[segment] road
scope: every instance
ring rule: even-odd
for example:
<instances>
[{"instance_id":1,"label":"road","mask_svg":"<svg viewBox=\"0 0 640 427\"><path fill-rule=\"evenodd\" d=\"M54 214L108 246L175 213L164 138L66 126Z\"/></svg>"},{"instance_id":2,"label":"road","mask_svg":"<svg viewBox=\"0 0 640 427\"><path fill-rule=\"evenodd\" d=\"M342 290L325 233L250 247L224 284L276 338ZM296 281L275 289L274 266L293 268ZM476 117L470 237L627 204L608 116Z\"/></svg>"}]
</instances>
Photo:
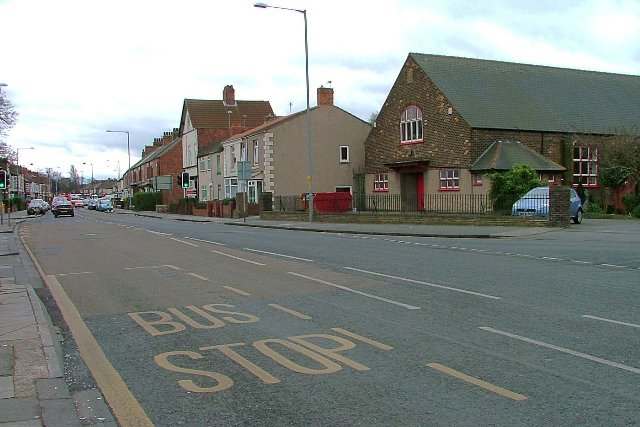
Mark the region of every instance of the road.
<instances>
[{"instance_id":1,"label":"road","mask_svg":"<svg viewBox=\"0 0 640 427\"><path fill-rule=\"evenodd\" d=\"M23 241L36 259L74 337L83 360L121 425L193 426L262 425L629 425L640 422L640 275L639 236L621 232L587 233L580 229L513 239L450 239L354 235L248 228L212 223L187 223L82 210L73 219L44 216L21 227ZM79 375L81 363L70 356L68 370L72 381L91 383L93 379Z\"/></svg>"}]
</instances>

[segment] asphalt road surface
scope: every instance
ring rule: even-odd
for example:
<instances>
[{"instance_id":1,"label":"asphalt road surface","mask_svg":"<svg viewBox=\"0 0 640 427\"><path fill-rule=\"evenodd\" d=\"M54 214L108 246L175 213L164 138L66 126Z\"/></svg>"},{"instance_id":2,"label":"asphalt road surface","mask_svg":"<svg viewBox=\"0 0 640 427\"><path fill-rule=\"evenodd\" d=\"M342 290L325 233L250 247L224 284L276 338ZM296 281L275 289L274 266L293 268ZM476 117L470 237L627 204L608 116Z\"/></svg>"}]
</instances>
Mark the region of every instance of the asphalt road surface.
<instances>
[{"instance_id":1,"label":"asphalt road surface","mask_svg":"<svg viewBox=\"0 0 640 427\"><path fill-rule=\"evenodd\" d=\"M23 240L37 261L76 342L83 360L121 425L194 426L265 425L319 426L458 425L631 425L640 423L640 235L564 232L512 239L457 239L348 235L237 227L212 223L188 223L80 210L74 218L41 217L22 226Z\"/></svg>"}]
</instances>

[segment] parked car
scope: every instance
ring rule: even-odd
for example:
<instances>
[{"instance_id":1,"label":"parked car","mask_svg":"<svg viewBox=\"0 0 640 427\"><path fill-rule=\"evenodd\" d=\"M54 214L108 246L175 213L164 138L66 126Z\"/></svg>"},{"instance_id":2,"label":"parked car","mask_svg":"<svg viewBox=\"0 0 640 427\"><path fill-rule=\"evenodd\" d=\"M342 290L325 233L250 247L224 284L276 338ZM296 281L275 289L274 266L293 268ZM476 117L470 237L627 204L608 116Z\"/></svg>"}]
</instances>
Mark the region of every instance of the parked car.
<instances>
[{"instance_id":1,"label":"parked car","mask_svg":"<svg viewBox=\"0 0 640 427\"><path fill-rule=\"evenodd\" d=\"M529 191L513 204L512 209L512 215L519 216L532 216L549 217L549 186L540 186ZM574 189L570 187L570 215L571 219L574 224L581 224L583 217L583 209L580 197Z\"/></svg>"},{"instance_id":2,"label":"parked car","mask_svg":"<svg viewBox=\"0 0 640 427\"><path fill-rule=\"evenodd\" d=\"M98 203L98 199L96 198L90 198L87 204L87 208L90 210L96 210Z\"/></svg>"},{"instance_id":3,"label":"parked car","mask_svg":"<svg viewBox=\"0 0 640 427\"><path fill-rule=\"evenodd\" d=\"M98 200L98 204L97 205L96 210L102 212L112 212L113 210L113 206L110 199L104 199L104 198Z\"/></svg>"},{"instance_id":4,"label":"parked car","mask_svg":"<svg viewBox=\"0 0 640 427\"><path fill-rule=\"evenodd\" d=\"M71 202L65 197L61 196L56 196L53 200L51 204L51 209L53 214L55 218L62 215L74 216L75 212L74 213L74 208Z\"/></svg>"},{"instance_id":5,"label":"parked car","mask_svg":"<svg viewBox=\"0 0 640 427\"><path fill-rule=\"evenodd\" d=\"M45 201L42 199L35 198L37 199L32 199L29 203L27 207L27 214L30 215L34 215L45 214L47 210L47 206Z\"/></svg>"}]
</instances>

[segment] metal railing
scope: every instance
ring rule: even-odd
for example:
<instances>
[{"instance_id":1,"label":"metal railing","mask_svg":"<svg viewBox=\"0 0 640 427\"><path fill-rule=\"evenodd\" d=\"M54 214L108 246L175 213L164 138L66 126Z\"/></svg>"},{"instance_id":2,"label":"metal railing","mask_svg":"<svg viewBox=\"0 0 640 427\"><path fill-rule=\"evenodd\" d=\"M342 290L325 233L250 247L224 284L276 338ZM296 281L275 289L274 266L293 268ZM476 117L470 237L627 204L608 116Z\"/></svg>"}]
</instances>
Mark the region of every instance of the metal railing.
<instances>
[{"instance_id":1,"label":"metal railing","mask_svg":"<svg viewBox=\"0 0 640 427\"><path fill-rule=\"evenodd\" d=\"M496 206L487 194L470 194L448 193L427 194L422 197L383 193L363 194L352 194L349 211L354 212L408 213L432 213L455 214L510 214L511 204L507 206ZM304 197L293 195L274 196L272 210L286 212L303 211L307 208Z\"/></svg>"}]
</instances>

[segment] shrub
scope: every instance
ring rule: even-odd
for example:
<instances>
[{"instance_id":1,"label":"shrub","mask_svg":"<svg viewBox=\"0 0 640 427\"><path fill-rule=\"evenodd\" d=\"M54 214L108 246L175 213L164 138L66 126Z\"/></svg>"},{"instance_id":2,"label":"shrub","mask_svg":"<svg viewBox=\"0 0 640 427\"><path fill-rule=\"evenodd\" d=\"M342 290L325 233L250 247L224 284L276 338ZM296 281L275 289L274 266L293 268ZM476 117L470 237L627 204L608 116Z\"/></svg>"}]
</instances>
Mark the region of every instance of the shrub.
<instances>
[{"instance_id":1,"label":"shrub","mask_svg":"<svg viewBox=\"0 0 640 427\"><path fill-rule=\"evenodd\" d=\"M637 204L634 209L630 213L632 217L636 218L640 218L640 204Z\"/></svg>"},{"instance_id":2,"label":"shrub","mask_svg":"<svg viewBox=\"0 0 640 427\"><path fill-rule=\"evenodd\" d=\"M492 183L491 187L490 196L496 208L500 210L508 209L523 195L532 188L543 185L542 181L538 178L538 174L529 166L525 165L515 165L510 171L493 173L489 175Z\"/></svg>"},{"instance_id":3,"label":"shrub","mask_svg":"<svg viewBox=\"0 0 640 427\"><path fill-rule=\"evenodd\" d=\"M592 202L591 202L587 204L585 209L585 213L589 214L598 215L604 215L605 211L601 206L596 203Z\"/></svg>"},{"instance_id":4,"label":"shrub","mask_svg":"<svg viewBox=\"0 0 640 427\"><path fill-rule=\"evenodd\" d=\"M140 192L133 195L133 199L132 203L135 211L155 211L157 205L162 203L162 196L160 192Z\"/></svg>"},{"instance_id":5,"label":"shrub","mask_svg":"<svg viewBox=\"0 0 640 427\"><path fill-rule=\"evenodd\" d=\"M631 213L636 207L640 206L640 196L636 195L627 195L622 198L623 203L627 212Z\"/></svg>"}]
</instances>

